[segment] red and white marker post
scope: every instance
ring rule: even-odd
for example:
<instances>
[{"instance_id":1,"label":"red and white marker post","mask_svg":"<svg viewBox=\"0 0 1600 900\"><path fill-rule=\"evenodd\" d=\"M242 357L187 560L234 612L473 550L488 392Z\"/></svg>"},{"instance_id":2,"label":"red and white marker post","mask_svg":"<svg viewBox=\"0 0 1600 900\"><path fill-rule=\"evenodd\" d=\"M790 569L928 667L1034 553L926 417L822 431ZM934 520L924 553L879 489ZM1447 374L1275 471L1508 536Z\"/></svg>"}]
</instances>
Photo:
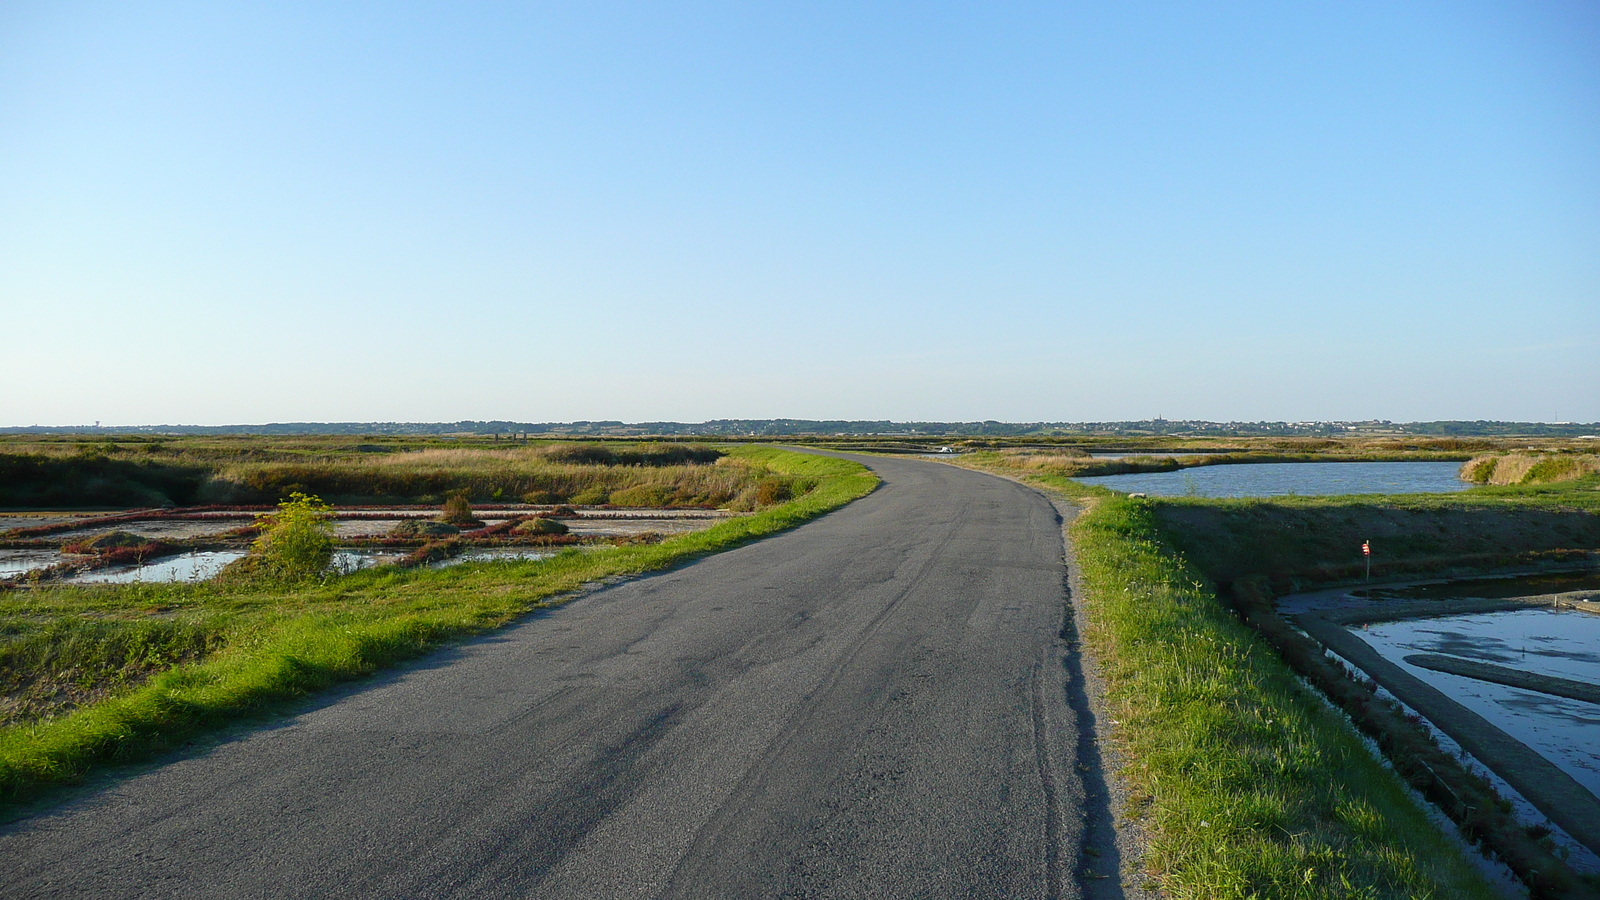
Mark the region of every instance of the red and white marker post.
<instances>
[{"instance_id":1,"label":"red and white marker post","mask_svg":"<svg viewBox=\"0 0 1600 900\"><path fill-rule=\"evenodd\" d=\"M1370 541L1364 541L1362 545L1362 551L1366 564L1366 580L1370 583L1371 559Z\"/></svg>"}]
</instances>

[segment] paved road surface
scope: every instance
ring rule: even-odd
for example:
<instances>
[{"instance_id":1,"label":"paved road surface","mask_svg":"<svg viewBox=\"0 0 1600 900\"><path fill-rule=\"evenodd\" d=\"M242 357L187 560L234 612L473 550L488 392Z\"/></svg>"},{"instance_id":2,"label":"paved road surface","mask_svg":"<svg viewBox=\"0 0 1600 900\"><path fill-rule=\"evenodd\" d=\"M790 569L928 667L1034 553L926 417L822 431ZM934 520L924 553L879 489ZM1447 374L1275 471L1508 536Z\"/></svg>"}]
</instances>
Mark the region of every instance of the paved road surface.
<instances>
[{"instance_id":1,"label":"paved road surface","mask_svg":"<svg viewBox=\"0 0 1600 900\"><path fill-rule=\"evenodd\" d=\"M1006 898L1077 897L1085 819L1076 720L1068 702L1063 551L1058 513L1042 496L1004 480L919 460L872 460L886 484L872 496L794 531L663 574L620 584L342 694L281 724L217 745L0 831L0 897L73 897Z\"/></svg>"}]
</instances>

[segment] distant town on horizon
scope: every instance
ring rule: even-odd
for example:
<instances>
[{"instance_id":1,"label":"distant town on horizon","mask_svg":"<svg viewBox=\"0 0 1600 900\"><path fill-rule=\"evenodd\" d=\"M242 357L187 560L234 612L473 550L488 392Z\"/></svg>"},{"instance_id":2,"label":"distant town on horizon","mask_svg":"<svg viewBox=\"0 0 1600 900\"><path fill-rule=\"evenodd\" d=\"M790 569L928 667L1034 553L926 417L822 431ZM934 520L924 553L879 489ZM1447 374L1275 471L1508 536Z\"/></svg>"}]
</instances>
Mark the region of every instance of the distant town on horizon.
<instances>
[{"instance_id":1,"label":"distant town on horizon","mask_svg":"<svg viewBox=\"0 0 1600 900\"><path fill-rule=\"evenodd\" d=\"M1206 436L1210 437L1383 435L1429 437L1489 436L1500 437L1591 437L1600 434L1600 423L1476 421L1451 420L1401 423L1386 420L1222 422L1156 419L1109 422L897 422L889 420L719 419L698 423L665 422L579 421L563 423L531 423L497 420L430 423L362 422L329 423L307 422L228 425L134 425L20 426L0 427L0 434L297 435L518 435L526 437L708 437L719 438L803 436L981 436L1008 437L1081 435L1086 436Z\"/></svg>"}]
</instances>

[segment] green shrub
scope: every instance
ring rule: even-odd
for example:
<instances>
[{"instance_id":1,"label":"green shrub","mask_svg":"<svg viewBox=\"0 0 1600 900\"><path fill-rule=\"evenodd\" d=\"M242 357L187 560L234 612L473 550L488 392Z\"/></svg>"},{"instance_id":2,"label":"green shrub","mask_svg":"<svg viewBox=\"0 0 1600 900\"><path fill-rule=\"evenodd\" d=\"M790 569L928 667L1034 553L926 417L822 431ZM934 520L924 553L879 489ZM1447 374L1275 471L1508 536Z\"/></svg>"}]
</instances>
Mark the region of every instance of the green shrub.
<instances>
[{"instance_id":1,"label":"green shrub","mask_svg":"<svg viewBox=\"0 0 1600 900\"><path fill-rule=\"evenodd\" d=\"M287 581L299 580L321 574L329 567L333 552L332 508L315 496L294 492L288 499L280 502L277 513L261 517L257 520L263 534L253 544L254 553L260 559L255 571L264 576Z\"/></svg>"}]
</instances>

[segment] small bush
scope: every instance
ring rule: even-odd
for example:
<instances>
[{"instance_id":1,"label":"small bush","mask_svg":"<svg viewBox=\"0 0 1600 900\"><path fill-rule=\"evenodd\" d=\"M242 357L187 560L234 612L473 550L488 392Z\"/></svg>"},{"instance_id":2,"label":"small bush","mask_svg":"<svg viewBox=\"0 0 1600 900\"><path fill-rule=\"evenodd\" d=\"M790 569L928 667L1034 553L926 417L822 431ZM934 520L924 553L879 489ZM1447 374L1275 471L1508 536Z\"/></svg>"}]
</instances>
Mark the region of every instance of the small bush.
<instances>
[{"instance_id":1,"label":"small bush","mask_svg":"<svg viewBox=\"0 0 1600 900\"><path fill-rule=\"evenodd\" d=\"M1579 459L1571 457L1546 457L1541 459L1531 467L1523 480L1524 483L1533 484L1550 483L1575 479L1587 474L1583 465Z\"/></svg>"},{"instance_id":2,"label":"small bush","mask_svg":"<svg viewBox=\"0 0 1600 900\"><path fill-rule=\"evenodd\" d=\"M561 498L553 492L548 490L534 490L526 492L522 495L521 499L523 503L536 505L545 505L559 502Z\"/></svg>"},{"instance_id":3,"label":"small bush","mask_svg":"<svg viewBox=\"0 0 1600 900\"><path fill-rule=\"evenodd\" d=\"M755 500L758 506L770 506L787 500L790 496L789 486L783 481L776 477L767 477L762 479L757 483Z\"/></svg>"},{"instance_id":4,"label":"small bush","mask_svg":"<svg viewBox=\"0 0 1600 900\"><path fill-rule=\"evenodd\" d=\"M257 518L262 534L253 544L253 553L260 559L255 571L263 576L288 581L300 580L322 574L332 561L333 543L332 508L315 496L294 492L288 499L281 502L276 513Z\"/></svg>"},{"instance_id":5,"label":"small bush","mask_svg":"<svg viewBox=\"0 0 1600 900\"><path fill-rule=\"evenodd\" d=\"M457 492L446 499L439 520L444 523L459 526L467 526L482 527L483 523L475 517L466 494Z\"/></svg>"}]
</instances>

